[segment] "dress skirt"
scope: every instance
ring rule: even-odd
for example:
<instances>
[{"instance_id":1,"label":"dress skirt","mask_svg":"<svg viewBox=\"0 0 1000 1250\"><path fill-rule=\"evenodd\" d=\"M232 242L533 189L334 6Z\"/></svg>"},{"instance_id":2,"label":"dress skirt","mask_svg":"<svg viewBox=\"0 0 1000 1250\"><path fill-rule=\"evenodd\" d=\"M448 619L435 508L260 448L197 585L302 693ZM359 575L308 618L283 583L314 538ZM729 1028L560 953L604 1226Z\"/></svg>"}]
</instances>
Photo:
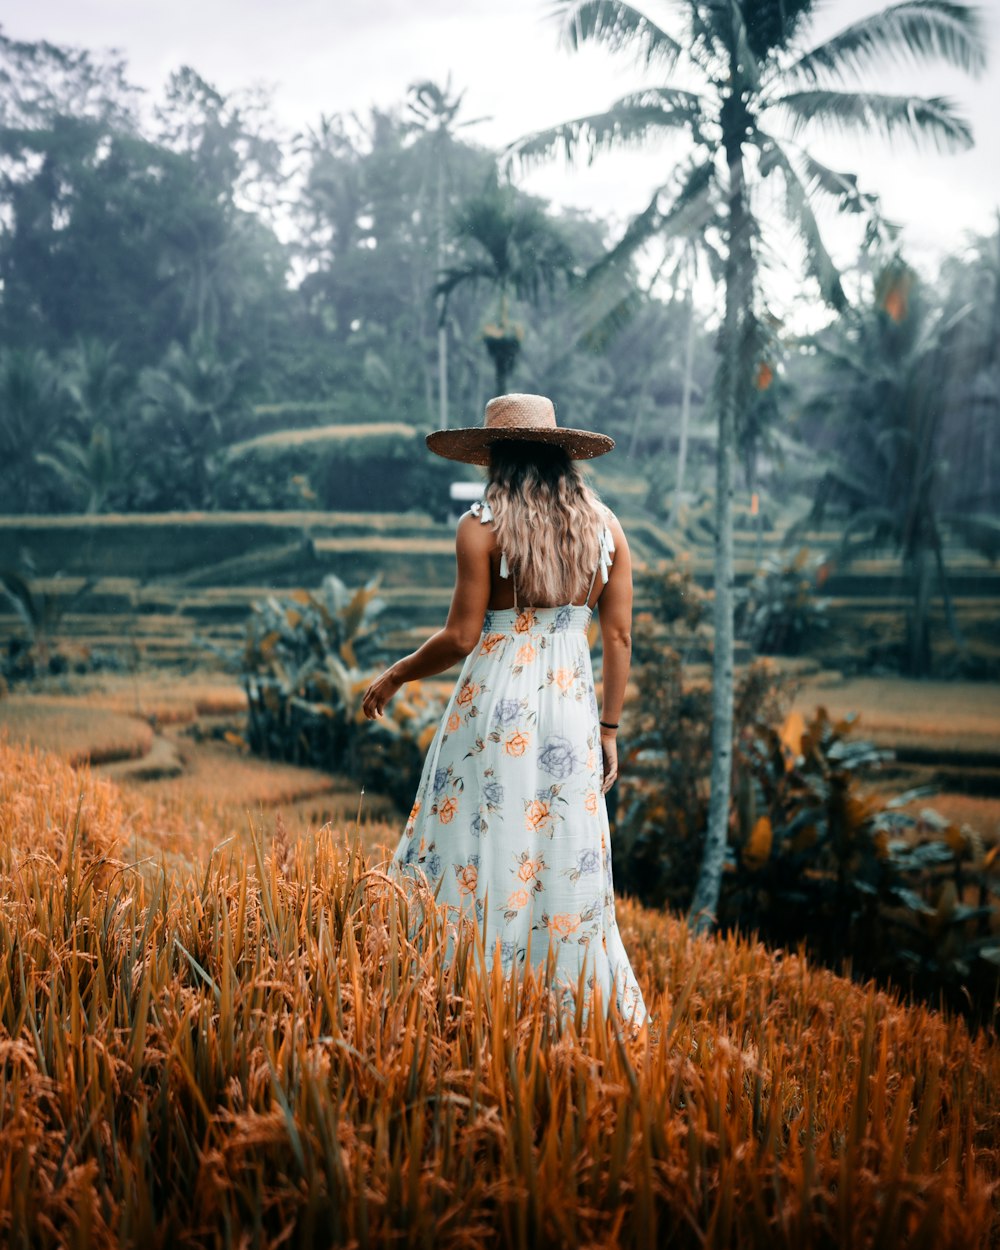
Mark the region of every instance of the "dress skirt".
<instances>
[{"instance_id":1,"label":"dress skirt","mask_svg":"<svg viewBox=\"0 0 1000 1250\"><path fill-rule=\"evenodd\" d=\"M638 1027L647 1011L616 924L607 810L602 788L603 766L592 664L587 632L593 611L585 605L487 611L479 644L467 658L429 748L411 812L389 868L392 875L423 878L451 916L474 915L490 963L498 942L504 972L528 962L544 970L552 947L554 980L575 989L584 966L587 990L599 983L605 1011L612 996L623 1018Z\"/></svg>"}]
</instances>

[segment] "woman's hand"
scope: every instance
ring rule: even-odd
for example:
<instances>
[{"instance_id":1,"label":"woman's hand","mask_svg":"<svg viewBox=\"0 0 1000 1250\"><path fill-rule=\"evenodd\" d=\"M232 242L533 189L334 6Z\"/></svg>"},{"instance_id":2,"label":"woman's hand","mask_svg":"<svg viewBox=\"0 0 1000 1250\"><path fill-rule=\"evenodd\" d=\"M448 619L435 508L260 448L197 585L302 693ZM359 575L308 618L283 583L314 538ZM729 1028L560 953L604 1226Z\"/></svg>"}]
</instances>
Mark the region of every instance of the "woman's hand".
<instances>
[{"instance_id":1,"label":"woman's hand","mask_svg":"<svg viewBox=\"0 0 1000 1250\"><path fill-rule=\"evenodd\" d=\"M363 697L362 708L365 716L372 721L383 714L384 707L400 688L403 683L394 675L392 666L381 674L368 686Z\"/></svg>"},{"instance_id":2,"label":"woman's hand","mask_svg":"<svg viewBox=\"0 0 1000 1250\"><path fill-rule=\"evenodd\" d=\"M618 775L618 763L617 740L615 732L606 733L602 730L601 737L601 745L603 760L603 775L602 793L606 794L617 779Z\"/></svg>"}]
</instances>

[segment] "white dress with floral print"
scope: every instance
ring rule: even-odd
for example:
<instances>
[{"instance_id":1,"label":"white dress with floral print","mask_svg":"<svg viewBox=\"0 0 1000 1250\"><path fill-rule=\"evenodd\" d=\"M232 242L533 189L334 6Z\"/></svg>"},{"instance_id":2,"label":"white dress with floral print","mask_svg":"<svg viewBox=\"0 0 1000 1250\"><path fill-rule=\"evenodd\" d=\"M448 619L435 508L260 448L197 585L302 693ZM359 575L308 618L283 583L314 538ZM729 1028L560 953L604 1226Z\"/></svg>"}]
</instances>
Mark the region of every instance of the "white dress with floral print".
<instances>
[{"instance_id":1,"label":"white dress with floral print","mask_svg":"<svg viewBox=\"0 0 1000 1250\"><path fill-rule=\"evenodd\" d=\"M545 968L551 938L555 963L554 979L562 983L564 997L576 985L585 960L587 988L599 981L605 1010L612 994L623 1017L639 1026L647 1012L616 923L606 802L601 789L603 769L594 681L587 632L593 611L586 604L487 611L479 643L466 660L427 754L413 808L390 865L390 872L423 878L453 915L474 913L490 962L498 939L504 970L509 973L514 959ZM599 569L606 583L614 545L609 527L602 528ZM471 509L484 522L493 520L487 503ZM507 576L506 560L501 558L501 576Z\"/></svg>"}]
</instances>

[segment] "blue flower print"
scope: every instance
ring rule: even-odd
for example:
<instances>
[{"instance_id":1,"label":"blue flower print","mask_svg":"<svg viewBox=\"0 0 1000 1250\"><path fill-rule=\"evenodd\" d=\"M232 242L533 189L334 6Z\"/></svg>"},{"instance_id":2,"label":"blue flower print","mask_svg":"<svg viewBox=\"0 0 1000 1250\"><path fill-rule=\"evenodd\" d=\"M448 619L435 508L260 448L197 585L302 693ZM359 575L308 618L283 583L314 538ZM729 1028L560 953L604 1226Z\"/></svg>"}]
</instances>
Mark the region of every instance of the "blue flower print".
<instances>
[{"instance_id":1,"label":"blue flower print","mask_svg":"<svg viewBox=\"0 0 1000 1250\"><path fill-rule=\"evenodd\" d=\"M443 790L447 782L448 776L448 770L445 768L438 768L435 772L433 782L433 791L435 795L439 795Z\"/></svg>"},{"instance_id":2,"label":"blue flower print","mask_svg":"<svg viewBox=\"0 0 1000 1250\"><path fill-rule=\"evenodd\" d=\"M581 765L582 761L578 758L572 743L566 738L554 734L546 743L539 754L538 761L539 767L559 780L569 778Z\"/></svg>"},{"instance_id":3,"label":"blue flower print","mask_svg":"<svg viewBox=\"0 0 1000 1250\"><path fill-rule=\"evenodd\" d=\"M502 726L510 725L517 719L521 707L519 699L510 698L498 700L494 712L494 722Z\"/></svg>"},{"instance_id":4,"label":"blue flower print","mask_svg":"<svg viewBox=\"0 0 1000 1250\"><path fill-rule=\"evenodd\" d=\"M478 838L487 828L486 822L481 814L478 812L473 815L470 824L470 830L473 836Z\"/></svg>"},{"instance_id":5,"label":"blue flower print","mask_svg":"<svg viewBox=\"0 0 1000 1250\"><path fill-rule=\"evenodd\" d=\"M504 800L504 792L502 784L496 781L488 781L481 784L481 793L486 802L488 807L501 807Z\"/></svg>"},{"instance_id":6,"label":"blue flower print","mask_svg":"<svg viewBox=\"0 0 1000 1250\"><path fill-rule=\"evenodd\" d=\"M572 608L569 606L563 606L558 611L553 621L552 628L552 633L564 632L568 629L572 618Z\"/></svg>"},{"instance_id":7,"label":"blue flower print","mask_svg":"<svg viewBox=\"0 0 1000 1250\"><path fill-rule=\"evenodd\" d=\"M502 965L505 971L509 970L516 956L522 963L526 952L524 948L519 948L515 940L501 940L501 957Z\"/></svg>"},{"instance_id":8,"label":"blue flower print","mask_svg":"<svg viewBox=\"0 0 1000 1250\"><path fill-rule=\"evenodd\" d=\"M588 848L578 853L576 869L581 874L585 874L596 872L599 867L599 856L597 850L592 848Z\"/></svg>"}]
</instances>

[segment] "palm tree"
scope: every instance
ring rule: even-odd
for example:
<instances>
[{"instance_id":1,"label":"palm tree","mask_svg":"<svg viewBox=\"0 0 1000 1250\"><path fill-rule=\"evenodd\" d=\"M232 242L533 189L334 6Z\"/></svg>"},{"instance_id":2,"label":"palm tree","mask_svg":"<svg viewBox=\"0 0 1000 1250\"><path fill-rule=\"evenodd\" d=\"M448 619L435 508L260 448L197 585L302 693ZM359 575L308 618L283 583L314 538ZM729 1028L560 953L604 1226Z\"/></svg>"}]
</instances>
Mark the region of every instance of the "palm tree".
<instances>
[{"instance_id":1,"label":"palm tree","mask_svg":"<svg viewBox=\"0 0 1000 1250\"><path fill-rule=\"evenodd\" d=\"M497 296L496 321L483 326L482 338L495 368L497 394L506 393L508 380L519 356L524 327L510 316L511 298L537 302L544 288L552 292L560 278L569 277L573 268L573 253L561 230L537 202L528 199L510 186L495 185L483 194L469 199L459 211L455 225L455 235L466 251L457 264L444 269L435 290L442 299L442 318L450 296L462 284L486 282Z\"/></svg>"},{"instance_id":2,"label":"palm tree","mask_svg":"<svg viewBox=\"0 0 1000 1250\"><path fill-rule=\"evenodd\" d=\"M172 342L160 366L143 370L139 380L139 400L149 437L160 452L160 478L154 485L157 506L204 508L212 506L222 450L232 439L235 422L243 407L244 358L224 359L211 341L193 337L187 347Z\"/></svg>"},{"instance_id":3,"label":"palm tree","mask_svg":"<svg viewBox=\"0 0 1000 1250\"><path fill-rule=\"evenodd\" d=\"M672 231L674 221L716 191L723 199L725 220L718 247L723 264L725 306L719 337L715 403L718 415L715 512L713 702L711 797L704 857L688 920L695 932L715 926L730 807L733 716L732 464L738 416L746 406L761 348L761 259L765 222L758 205L761 188L780 183L784 213L803 244L805 268L824 300L839 311L847 305L840 276L823 242L811 204L820 195L867 220L870 237L882 233L876 198L861 191L855 176L823 165L798 140L807 125L929 139L945 150L969 147L972 131L945 99L845 89L845 78L891 60L941 60L975 73L986 63L979 13L958 0L906 0L854 23L818 46L805 48L805 37L818 0L670 0L661 8L683 22L683 36L677 39L650 15L624 0L560 0L557 6L565 39L574 50L591 41L631 55L664 78L624 97L606 111L567 122L517 142L509 156L524 165L559 152L589 154L679 133L688 135L695 157L679 191L665 183L626 233L625 246L633 251L655 234ZM683 86L670 78L680 68Z\"/></svg>"},{"instance_id":4,"label":"palm tree","mask_svg":"<svg viewBox=\"0 0 1000 1250\"><path fill-rule=\"evenodd\" d=\"M413 117L413 126L429 137L431 158L426 171L433 178L435 191L435 213L436 267L439 274L445 269L447 222L446 210L449 192L449 156L456 132L480 123L488 118L458 120L465 93L452 94L450 74L444 88L429 80L417 82L410 86L409 110ZM437 350L439 422L440 428L447 428L449 419L448 380L448 332L446 319L439 314L437 336Z\"/></svg>"},{"instance_id":5,"label":"palm tree","mask_svg":"<svg viewBox=\"0 0 1000 1250\"><path fill-rule=\"evenodd\" d=\"M844 430L839 447L825 454L831 461L819 481L810 513L788 531L791 540L802 527L821 525L832 504L848 514L844 532L832 558L838 565L887 546L899 555L910 596L903 667L910 676L926 676L931 666L929 611L935 568L950 632L960 647L964 645L952 605L943 553L942 525L952 528L974 546L996 553L1000 526L974 514L941 512L941 435L953 374L966 372L974 344L962 345L962 331L974 307L971 303L948 313L930 306L914 271L897 256L877 276L873 305L851 313L829 329L802 340L819 353L818 389L804 410L828 428Z\"/></svg>"},{"instance_id":6,"label":"palm tree","mask_svg":"<svg viewBox=\"0 0 1000 1250\"><path fill-rule=\"evenodd\" d=\"M124 468L117 443L110 428L101 421L91 426L86 443L65 437L55 441L55 454L49 452L39 453L36 458L38 462L50 468L73 497L82 502L86 514L96 514L104 511L112 494L124 479Z\"/></svg>"},{"instance_id":7,"label":"palm tree","mask_svg":"<svg viewBox=\"0 0 1000 1250\"><path fill-rule=\"evenodd\" d=\"M48 509L51 505L42 475L36 472L37 457L65 427L65 396L59 387L57 371L43 350L3 349L0 353L0 511L14 513Z\"/></svg>"}]
</instances>

